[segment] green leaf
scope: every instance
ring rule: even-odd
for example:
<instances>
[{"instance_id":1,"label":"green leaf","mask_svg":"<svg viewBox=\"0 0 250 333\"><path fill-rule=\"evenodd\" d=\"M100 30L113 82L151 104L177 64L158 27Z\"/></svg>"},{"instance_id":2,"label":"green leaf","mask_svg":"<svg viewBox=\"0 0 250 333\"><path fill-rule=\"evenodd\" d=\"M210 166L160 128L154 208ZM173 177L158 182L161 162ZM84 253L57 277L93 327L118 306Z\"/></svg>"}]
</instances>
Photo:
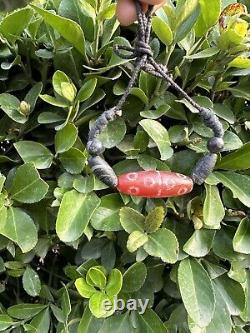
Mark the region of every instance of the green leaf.
<instances>
[{"instance_id":1,"label":"green leaf","mask_svg":"<svg viewBox=\"0 0 250 333\"><path fill-rule=\"evenodd\" d=\"M240 259L241 257L238 253L234 251L233 246L233 239L235 232L235 230L231 228L227 227L228 228L224 228L218 231L217 230L213 244L213 250L216 255L217 256L230 261L236 261Z\"/></svg>"},{"instance_id":2,"label":"green leaf","mask_svg":"<svg viewBox=\"0 0 250 333\"><path fill-rule=\"evenodd\" d=\"M54 29L66 40L70 43L84 56L86 56L85 43L85 39L83 31L80 26L80 25L73 21L67 18L62 17L52 13L52 12L45 10L36 6L32 5L33 8L43 17L44 21Z\"/></svg>"},{"instance_id":3,"label":"green leaf","mask_svg":"<svg viewBox=\"0 0 250 333\"><path fill-rule=\"evenodd\" d=\"M85 195L72 190L73 191L66 192L63 197L58 214L56 224L56 230L59 238L64 242L72 242L76 240L81 237L90 220L93 213L100 203L100 199L93 193Z\"/></svg>"},{"instance_id":4,"label":"green leaf","mask_svg":"<svg viewBox=\"0 0 250 333\"><path fill-rule=\"evenodd\" d=\"M167 160L168 159L172 156L173 152L172 148L170 146L170 142L168 133L166 129L158 122L154 120L148 119L147 119L140 121L140 123L139 123L143 128L156 144L160 152L162 161L163 160Z\"/></svg>"},{"instance_id":5,"label":"green leaf","mask_svg":"<svg viewBox=\"0 0 250 333\"><path fill-rule=\"evenodd\" d=\"M90 298L96 291L96 289L92 286L88 284L84 278L79 278L75 281L75 285L77 290L82 297L86 298Z\"/></svg>"},{"instance_id":6,"label":"green leaf","mask_svg":"<svg viewBox=\"0 0 250 333\"><path fill-rule=\"evenodd\" d=\"M16 40L17 40L24 30L24 29L28 27L29 22L30 22L33 15L33 11L29 8L25 8L19 9L7 15L1 20L0 25L0 34L13 44L14 44Z\"/></svg>"},{"instance_id":7,"label":"green leaf","mask_svg":"<svg viewBox=\"0 0 250 333\"><path fill-rule=\"evenodd\" d=\"M236 316L240 314L244 309L245 303L245 297L243 288L241 284L231 279L225 274L215 279L214 282L218 287L219 292L220 292L229 311L231 315Z\"/></svg>"},{"instance_id":8,"label":"green leaf","mask_svg":"<svg viewBox=\"0 0 250 333\"><path fill-rule=\"evenodd\" d=\"M7 329L13 325L13 319L7 315L5 314L0 314L0 331L3 331Z\"/></svg>"},{"instance_id":9,"label":"green leaf","mask_svg":"<svg viewBox=\"0 0 250 333\"><path fill-rule=\"evenodd\" d=\"M18 123L24 124L27 120L27 117L20 112L20 101L16 97L12 95L7 93L2 93L4 94L0 94L0 106L3 111L13 120Z\"/></svg>"},{"instance_id":10,"label":"green leaf","mask_svg":"<svg viewBox=\"0 0 250 333\"><path fill-rule=\"evenodd\" d=\"M152 27L154 32L161 41L166 45L171 45L173 41L173 34L168 24L160 18L158 17L153 17L152 22Z\"/></svg>"},{"instance_id":11,"label":"green leaf","mask_svg":"<svg viewBox=\"0 0 250 333\"><path fill-rule=\"evenodd\" d=\"M116 332L129 333L133 332L133 329L132 324L130 318L130 313L128 310L126 313L122 314L116 314L116 315L106 319L98 332L99 333L105 333Z\"/></svg>"},{"instance_id":12,"label":"green leaf","mask_svg":"<svg viewBox=\"0 0 250 333\"><path fill-rule=\"evenodd\" d=\"M181 261L178 271L178 281L181 294L185 307L189 315L192 319L198 326L203 327L207 326L211 321L213 317L215 308L215 298L213 289L211 281L207 273L204 269L196 260L190 259L186 259Z\"/></svg>"},{"instance_id":13,"label":"green leaf","mask_svg":"<svg viewBox=\"0 0 250 333\"><path fill-rule=\"evenodd\" d=\"M49 332L50 324L50 315L49 310L47 307L46 309L40 312L39 314L34 317L30 323L31 326L35 329L34 333L47 333ZM29 333L33 333L33 331L32 331Z\"/></svg>"},{"instance_id":14,"label":"green leaf","mask_svg":"<svg viewBox=\"0 0 250 333\"><path fill-rule=\"evenodd\" d=\"M232 172L215 172L214 174L218 180L220 182L226 187L230 189L233 193L234 198L238 198L242 203L248 207L250 207L250 178L247 176L239 174Z\"/></svg>"},{"instance_id":15,"label":"green leaf","mask_svg":"<svg viewBox=\"0 0 250 333\"><path fill-rule=\"evenodd\" d=\"M92 5L91 6L88 2L81 0L80 1L80 7L85 16L91 17L94 21L96 17L96 12Z\"/></svg>"},{"instance_id":16,"label":"green leaf","mask_svg":"<svg viewBox=\"0 0 250 333\"><path fill-rule=\"evenodd\" d=\"M149 239L149 240L144 246L145 251L150 255L152 256L161 258L164 262L171 263L173 263L172 264L176 262L178 258L179 247L177 239L174 233L167 229L163 228L153 233L148 235Z\"/></svg>"},{"instance_id":17,"label":"green leaf","mask_svg":"<svg viewBox=\"0 0 250 333\"><path fill-rule=\"evenodd\" d=\"M82 102L83 102L90 98L94 92L97 84L97 80L96 78L92 78L85 82L79 91L77 97L76 96L77 101Z\"/></svg>"},{"instance_id":18,"label":"green leaf","mask_svg":"<svg viewBox=\"0 0 250 333\"><path fill-rule=\"evenodd\" d=\"M199 52L195 54L188 55L184 58L191 59L200 59L209 58L219 53L220 51L219 49L215 47L210 47L212 48L208 48Z\"/></svg>"},{"instance_id":19,"label":"green leaf","mask_svg":"<svg viewBox=\"0 0 250 333\"><path fill-rule=\"evenodd\" d=\"M203 208L203 213L204 223L207 228L212 229L220 229L220 224L222 221L224 217L225 213L224 207L222 202L220 196L217 186L209 185L205 184L206 191L206 195Z\"/></svg>"},{"instance_id":20,"label":"green leaf","mask_svg":"<svg viewBox=\"0 0 250 333\"><path fill-rule=\"evenodd\" d=\"M8 309L7 311L9 316L10 316L17 319L23 320L23 319L27 320L30 319L39 313L46 308L47 308L47 305L37 304L22 303L22 304L15 305L9 308Z\"/></svg>"},{"instance_id":21,"label":"green leaf","mask_svg":"<svg viewBox=\"0 0 250 333\"><path fill-rule=\"evenodd\" d=\"M141 232L141 231L135 230L137 231L133 231L129 236L127 243L127 247L128 251L132 253L134 252L144 245L149 239L147 235L147 234Z\"/></svg>"},{"instance_id":22,"label":"green leaf","mask_svg":"<svg viewBox=\"0 0 250 333\"><path fill-rule=\"evenodd\" d=\"M231 332L232 327L232 323L229 311L228 310L223 298L218 287L214 284L215 296L215 309L213 317L210 323L209 324L205 329L205 333L227 333Z\"/></svg>"},{"instance_id":23,"label":"green leaf","mask_svg":"<svg viewBox=\"0 0 250 333\"><path fill-rule=\"evenodd\" d=\"M62 88L62 84L65 83L71 84L71 80L69 78L64 72L57 70L54 74L52 78L52 82L53 88L56 93L61 96L63 96Z\"/></svg>"},{"instance_id":24,"label":"green leaf","mask_svg":"<svg viewBox=\"0 0 250 333\"><path fill-rule=\"evenodd\" d=\"M241 318L246 322L248 322L250 319L250 272L248 269L246 272L247 276L247 279L245 284L244 285L245 300L245 304L244 309L241 314Z\"/></svg>"},{"instance_id":25,"label":"green leaf","mask_svg":"<svg viewBox=\"0 0 250 333\"><path fill-rule=\"evenodd\" d=\"M24 99L30 106L30 113L33 112L34 109L36 105L37 100L42 90L43 86L44 85L40 82L38 82L31 88L27 94Z\"/></svg>"},{"instance_id":26,"label":"green leaf","mask_svg":"<svg viewBox=\"0 0 250 333\"><path fill-rule=\"evenodd\" d=\"M210 252L212 245L215 233L215 231L211 230L202 229L200 230L195 230L195 231L191 237L184 245L183 250L191 256L196 257L203 257L207 255Z\"/></svg>"},{"instance_id":27,"label":"green leaf","mask_svg":"<svg viewBox=\"0 0 250 333\"><path fill-rule=\"evenodd\" d=\"M39 295L41 290L41 282L39 277L37 273L32 268L28 266L25 271L23 276L22 281L23 287L27 294L33 297L35 297Z\"/></svg>"},{"instance_id":28,"label":"green leaf","mask_svg":"<svg viewBox=\"0 0 250 333\"><path fill-rule=\"evenodd\" d=\"M97 292L90 298L89 305L90 310L95 317L100 318L105 318L113 314L115 310L113 306L111 310L107 310L105 307L105 302L109 301L112 305L112 301L105 293L99 292Z\"/></svg>"},{"instance_id":29,"label":"green leaf","mask_svg":"<svg viewBox=\"0 0 250 333\"><path fill-rule=\"evenodd\" d=\"M62 312L64 316L64 322L67 322L72 309L71 304L71 303L68 290L66 286L64 284L63 289L63 293L61 301Z\"/></svg>"},{"instance_id":30,"label":"green leaf","mask_svg":"<svg viewBox=\"0 0 250 333\"><path fill-rule=\"evenodd\" d=\"M78 130L74 124L72 123L68 123L67 125L56 133L55 140L55 148L57 153L62 153L67 151L75 144L78 134Z\"/></svg>"},{"instance_id":31,"label":"green leaf","mask_svg":"<svg viewBox=\"0 0 250 333\"><path fill-rule=\"evenodd\" d=\"M208 29L215 25L219 20L219 19L221 12L221 1L219 0L212 0L208 3L207 1L203 0L199 0L199 2L201 10L201 14L206 30L205 32L209 30Z\"/></svg>"},{"instance_id":32,"label":"green leaf","mask_svg":"<svg viewBox=\"0 0 250 333\"><path fill-rule=\"evenodd\" d=\"M147 275L147 269L145 264L141 262L137 262L128 268L126 272L124 273L123 277L123 281L122 292L126 293L130 293L135 292L141 289L146 279Z\"/></svg>"},{"instance_id":33,"label":"green leaf","mask_svg":"<svg viewBox=\"0 0 250 333\"><path fill-rule=\"evenodd\" d=\"M0 234L1 234L10 239L14 242L20 247L23 253L28 252L34 248L37 242L37 230L35 226L33 221L28 214L27 214L19 208L10 207L7 211L7 219L0 224Z\"/></svg>"},{"instance_id":34,"label":"green leaf","mask_svg":"<svg viewBox=\"0 0 250 333\"><path fill-rule=\"evenodd\" d=\"M242 219L238 227L234 237L233 240L233 246L235 251L238 252L248 254L250 254L250 220L247 216L246 218Z\"/></svg>"},{"instance_id":35,"label":"green leaf","mask_svg":"<svg viewBox=\"0 0 250 333\"><path fill-rule=\"evenodd\" d=\"M62 164L66 171L72 174L80 174L83 170L85 166L87 159L87 157L83 152L76 148L71 148L65 152L61 154L60 153L60 158L59 158Z\"/></svg>"},{"instance_id":36,"label":"green leaf","mask_svg":"<svg viewBox=\"0 0 250 333\"><path fill-rule=\"evenodd\" d=\"M250 68L250 59L249 59L245 57L237 57L231 61L228 65L229 67L242 68L242 69L246 68Z\"/></svg>"},{"instance_id":37,"label":"green leaf","mask_svg":"<svg viewBox=\"0 0 250 333\"><path fill-rule=\"evenodd\" d=\"M166 333L166 327L158 316L153 310L149 309L148 308L144 315L137 314L139 313L137 311L136 316L136 325L137 329L139 332L150 333L156 333L154 332L161 333Z\"/></svg>"},{"instance_id":38,"label":"green leaf","mask_svg":"<svg viewBox=\"0 0 250 333\"><path fill-rule=\"evenodd\" d=\"M48 191L49 185L45 181L41 179L38 172L32 163L27 163L17 168L12 184L10 191L11 198L17 201L24 203L33 203L38 202L44 198Z\"/></svg>"},{"instance_id":39,"label":"green leaf","mask_svg":"<svg viewBox=\"0 0 250 333\"><path fill-rule=\"evenodd\" d=\"M88 283L100 289L104 289L107 283L107 279L103 271L98 267L91 267L88 271L86 278L87 283Z\"/></svg>"},{"instance_id":40,"label":"green leaf","mask_svg":"<svg viewBox=\"0 0 250 333\"><path fill-rule=\"evenodd\" d=\"M0 194L2 192L6 178L5 176L0 173Z\"/></svg>"},{"instance_id":41,"label":"green leaf","mask_svg":"<svg viewBox=\"0 0 250 333\"><path fill-rule=\"evenodd\" d=\"M135 231L137 231L144 232L144 228L145 224L144 225L145 218L144 216L135 210L129 207L122 207L120 211L120 221L122 226L126 232L131 233Z\"/></svg>"},{"instance_id":42,"label":"green leaf","mask_svg":"<svg viewBox=\"0 0 250 333\"><path fill-rule=\"evenodd\" d=\"M123 277L121 272L117 269L112 269L112 270L109 275L107 283L105 290L108 296L113 297L117 295L118 295L122 288L123 282Z\"/></svg>"},{"instance_id":43,"label":"green leaf","mask_svg":"<svg viewBox=\"0 0 250 333\"><path fill-rule=\"evenodd\" d=\"M94 333L98 333L103 324L103 320L102 319L98 319L92 315L92 314L89 309L89 307L85 307L85 310L78 327L77 333L88 333L92 332Z\"/></svg>"},{"instance_id":44,"label":"green leaf","mask_svg":"<svg viewBox=\"0 0 250 333\"><path fill-rule=\"evenodd\" d=\"M93 215L91 219L91 224L96 230L109 231L117 231L122 230L122 227L120 222L119 215L120 208L124 206L124 204L119 194L113 194L107 195L102 197L100 206L97 208Z\"/></svg>"},{"instance_id":45,"label":"green leaf","mask_svg":"<svg viewBox=\"0 0 250 333\"><path fill-rule=\"evenodd\" d=\"M24 162L27 163L31 162L34 163L35 167L38 169L45 169L50 168L51 165L53 160L53 155L46 147L39 143L32 141L19 141L14 144L14 146Z\"/></svg>"},{"instance_id":46,"label":"green leaf","mask_svg":"<svg viewBox=\"0 0 250 333\"><path fill-rule=\"evenodd\" d=\"M190 1L183 0L179 0L177 4L175 24L176 24L175 29L175 39L174 37L175 42L178 42L184 39L193 27L200 13L199 1L197 0L188 0Z\"/></svg>"},{"instance_id":47,"label":"green leaf","mask_svg":"<svg viewBox=\"0 0 250 333\"><path fill-rule=\"evenodd\" d=\"M126 133L126 126L125 122L123 118L119 118L115 120L110 122L107 127L103 130L99 137L102 143L105 148L111 148L117 146L123 139Z\"/></svg>"},{"instance_id":48,"label":"green leaf","mask_svg":"<svg viewBox=\"0 0 250 333\"><path fill-rule=\"evenodd\" d=\"M230 170L240 170L249 169L250 167L250 143L247 143L244 145L239 149L237 151L227 155L222 158L218 164L217 162L217 168L221 169Z\"/></svg>"},{"instance_id":49,"label":"green leaf","mask_svg":"<svg viewBox=\"0 0 250 333\"><path fill-rule=\"evenodd\" d=\"M68 105L67 101L63 101L56 98L52 96L45 94L44 95L40 95L40 98L47 103L52 105L55 106L64 108L69 106Z\"/></svg>"},{"instance_id":50,"label":"green leaf","mask_svg":"<svg viewBox=\"0 0 250 333\"><path fill-rule=\"evenodd\" d=\"M7 209L4 204L4 198L2 194L0 196L0 217L1 215L0 223L1 221L0 226L0 235L1 233L1 224L2 226L6 224L7 214Z\"/></svg>"},{"instance_id":51,"label":"green leaf","mask_svg":"<svg viewBox=\"0 0 250 333\"><path fill-rule=\"evenodd\" d=\"M145 231L148 233L152 233L158 230L162 224L164 220L165 215L165 211L163 206L159 206L150 211L145 220Z\"/></svg>"}]
</instances>

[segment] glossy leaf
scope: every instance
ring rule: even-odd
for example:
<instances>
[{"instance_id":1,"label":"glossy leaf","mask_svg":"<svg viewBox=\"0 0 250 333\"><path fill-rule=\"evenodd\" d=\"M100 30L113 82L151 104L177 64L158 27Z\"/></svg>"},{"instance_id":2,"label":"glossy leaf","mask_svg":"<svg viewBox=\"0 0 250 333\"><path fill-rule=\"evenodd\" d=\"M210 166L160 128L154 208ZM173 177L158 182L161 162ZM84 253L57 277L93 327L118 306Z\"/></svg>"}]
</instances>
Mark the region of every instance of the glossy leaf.
<instances>
[{"instance_id":1,"label":"glossy leaf","mask_svg":"<svg viewBox=\"0 0 250 333\"><path fill-rule=\"evenodd\" d=\"M148 235L149 239L147 243L144 246L145 251L150 255L152 256L161 258L164 262L170 263L174 263L177 261L178 257L179 247L177 239L173 232L167 229L162 228L157 231L153 233Z\"/></svg>"},{"instance_id":2,"label":"glossy leaf","mask_svg":"<svg viewBox=\"0 0 250 333\"><path fill-rule=\"evenodd\" d=\"M163 160L165 160L171 157L173 152L172 148L170 146L170 142L168 133L166 129L158 122L154 120L146 119L141 121L140 120L140 124L143 128L156 144L160 152L162 161Z\"/></svg>"},{"instance_id":3,"label":"glossy leaf","mask_svg":"<svg viewBox=\"0 0 250 333\"><path fill-rule=\"evenodd\" d=\"M42 16L45 22L53 28L60 34L70 43L83 55L85 55L85 39L84 34L80 26L75 22L69 19L59 16L41 8L40 8L33 5L32 6L36 11L38 13Z\"/></svg>"},{"instance_id":4,"label":"glossy leaf","mask_svg":"<svg viewBox=\"0 0 250 333\"><path fill-rule=\"evenodd\" d=\"M31 267L27 267L25 271L22 279L23 287L27 294L33 297L38 296L41 290L41 284L40 279L37 273Z\"/></svg>"},{"instance_id":5,"label":"glossy leaf","mask_svg":"<svg viewBox=\"0 0 250 333\"><path fill-rule=\"evenodd\" d=\"M213 317L215 308L215 299L214 292L211 281L207 273L203 267L195 260L191 259L186 259L181 262L178 271L178 281L183 301L186 309L189 315L192 319L198 326L203 327L207 326L211 321Z\"/></svg>"},{"instance_id":6,"label":"glossy leaf","mask_svg":"<svg viewBox=\"0 0 250 333\"><path fill-rule=\"evenodd\" d=\"M205 185L206 189L206 195L203 208L203 213L204 223L207 228L212 229L218 229L220 228L220 224L222 221L224 217L225 213L222 201L221 200L219 192L217 187L212 185Z\"/></svg>"},{"instance_id":7,"label":"glossy leaf","mask_svg":"<svg viewBox=\"0 0 250 333\"><path fill-rule=\"evenodd\" d=\"M7 329L13 325L13 321L12 318L5 314L0 314L0 331L3 331Z\"/></svg>"},{"instance_id":8,"label":"glossy leaf","mask_svg":"<svg viewBox=\"0 0 250 333\"><path fill-rule=\"evenodd\" d=\"M223 157L217 165L218 168L226 170L242 170L250 168L250 143L246 143L246 144L236 151Z\"/></svg>"},{"instance_id":9,"label":"glossy leaf","mask_svg":"<svg viewBox=\"0 0 250 333\"><path fill-rule=\"evenodd\" d=\"M122 292L129 293L138 291L143 285L145 281L147 274L147 269L144 263L140 263L138 262L129 267L127 271L124 273L123 277L123 281Z\"/></svg>"},{"instance_id":10,"label":"glossy leaf","mask_svg":"<svg viewBox=\"0 0 250 333\"><path fill-rule=\"evenodd\" d=\"M9 308L8 311L8 315L14 318L22 320L25 319L30 319L39 313L47 307L46 305L39 304L35 304L24 303L16 305L15 305Z\"/></svg>"},{"instance_id":11,"label":"glossy leaf","mask_svg":"<svg viewBox=\"0 0 250 333\"><path fill-rule=\"evenodd\" d=\"M215 172L215 175L218 180L219 181L225 186L229 188L232 192L234 197L239 199L242 203L248 207L250 207L250 178L247 176L239 174L232 172Z\"/></svg>"},{"instance_id":12,"label":"glossy leaf","mask_svg":"<svg viewBox=\"0 0 250 333\"><path fill-rule=\"evenodd\" d=\"M154 17L152 20L152 26L153 30L159 39L166 45L170 45L173 41L173 34L168 24L158 17Z\"/></svg>"},{"instance_id":13,"label":"glossy leaf","mask_svg":"<svg viewBox=\"0 0 250 333\"><path fill-rule=\"evenodd\" d=\"M32 9L28 8L23 8L9 14L9 15L5 16L5 18L1 20L0 27L0 33L8 40L12 43L14 43L19 37L24 30L28 25L31 20L33 13Z\"/></svg>"},{"instance_id":14,"label":"glossy leaf","mask_svg":"<svg viewBox=\"0 0 250 333\"><path fill-rule=\"evenodd\" d=\"M234 237L233 240L233 246L235 251L242 253L249 254L250 252L250 219L246 217L247 218L242 219L238 227Z\"/></svg>"},{"instance_id":15,"label":"glossy leaf","mask_svg":"<svg viewBox=\"0 0 250 333\"><path fill-rule=\"evenodd\" d=\"M120 218L121 224L125 231L129 233L131 233L135 231L139 231L143 232L144 230L144 221L145 219L143 215L133 209L128 207L125 207L120 210Z\"/></svg>"},{"instance_id":16,"label":"glossy leaf","mask_svg":"<svg viewBox=\"0 0 250 333\"><path fill-rule=\"evenodd\" d=\"M185 244L183 248L183 250L191 256L196 257L203 257L207 255L211 249L212 247L212 243L214 238L215 232L211 230L202 229L200 230L195 230L195 231L192 236Z\"/></svg>"},{"instance_id":17,"label":"glossy leaf","mask_svg":"<svg viewBox=\"0 0 250 333\"><path fill-rule=\"evenodd\" d=\"M65 127L57 132L55 138L55 148L57 153L62 153L69 150L74 144L77 138L78 132L78 131L74 124L70 123L68 123Z\"/></svg>"},{"instance_id":18,"label":"glossy leaf","mask_svg":"<svg viewBox=\"0 0 250 333\"><path fill-rule=\"evenodd\" d=\"M18 153L21 157L24 162L27 163L31 162L34 163L35 167L38 169L46 169L50 167L52 163L53 159L53 156L51 152L46 147L39 143L32 141L20 141L14 144L14 145Z\"/></svg>"},{"instance_id":19,"label":"glossy leaf","mask_svg":"<svg viewBox=\"0 0 250 333\"><path fill-rule=\"evenodd\" d=\"M32 163L27 163L17 168L10 190L10 194L13 199L19 202L26 203L33 203L38 202L44 198L48 191L49 187L45 181L41 179L38 172Z\"/></svg>"},{"instance_id":20,"label":"glossy leaf","mask_svg":"<svg viewBox=\"0 0 250 333\"><path fill-rule=\"evenodd\" d=\"M10 207L7 211L7 219L0 224L0 234L1 234L10 239L18 245L21 249L23 253L28 252L34 248L37 242L37 229L33 221L29 215L19 208Z\"/></svg>"},{"instance_id":21,"label":"glossy leaf","mask_svg":"<svg viewBox=\"0 0 250 333\"><path fill-rule=\"evenodd\" d=\"M90 220L92 215L97 207L99 206L100 202L99 198L95 194L91 194L85 195L72 190L64 194L63 199L60 206L56 223L56 227L57 233L60 239L65 242L71 242L76 240L82 235Z\"/></svg>"}]
</instances>

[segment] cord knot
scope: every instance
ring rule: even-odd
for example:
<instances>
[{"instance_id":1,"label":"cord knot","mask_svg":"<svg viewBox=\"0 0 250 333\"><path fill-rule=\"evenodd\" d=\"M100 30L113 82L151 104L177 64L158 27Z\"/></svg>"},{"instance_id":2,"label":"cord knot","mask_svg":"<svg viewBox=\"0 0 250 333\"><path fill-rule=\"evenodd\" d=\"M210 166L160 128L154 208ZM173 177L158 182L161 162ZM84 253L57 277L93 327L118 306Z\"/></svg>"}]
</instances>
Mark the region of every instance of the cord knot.
<instances>
[{"instance_id":1,"label":"cord knot","mask_svg":"<svg viewBox=\"0 0 250 333\"><path fill-rule=\"evenodd\" d=\"M153 57L153 53L151 48L149 44L143 41L139 40L138 39L135 45L135 49L134 52L137 57L140 57L146 55L150 57Z\"/></svg>"}]
</instances>

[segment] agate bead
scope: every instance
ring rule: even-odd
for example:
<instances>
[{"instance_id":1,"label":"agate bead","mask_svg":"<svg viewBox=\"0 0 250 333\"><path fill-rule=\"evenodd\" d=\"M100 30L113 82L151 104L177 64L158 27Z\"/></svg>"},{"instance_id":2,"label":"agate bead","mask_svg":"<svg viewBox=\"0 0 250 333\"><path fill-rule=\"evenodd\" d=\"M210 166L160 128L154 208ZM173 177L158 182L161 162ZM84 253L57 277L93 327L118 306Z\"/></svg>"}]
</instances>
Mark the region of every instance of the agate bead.
<instances>
[{"instance_id":1,"label":"agate bead","mask_svg":"<svg viewBox=\"0 0 250 333\"><path fill-rule=\"evenodd\" d=\"M193 187L193 182L191 178L187 176L177 173L165 171L157 171L153 170L151 171L143 171L127 173L119 176L117 188L119 192L130 195L148 198L161 198L181 196L186 194L192 191Z\"/></svg>"}]
</instances>

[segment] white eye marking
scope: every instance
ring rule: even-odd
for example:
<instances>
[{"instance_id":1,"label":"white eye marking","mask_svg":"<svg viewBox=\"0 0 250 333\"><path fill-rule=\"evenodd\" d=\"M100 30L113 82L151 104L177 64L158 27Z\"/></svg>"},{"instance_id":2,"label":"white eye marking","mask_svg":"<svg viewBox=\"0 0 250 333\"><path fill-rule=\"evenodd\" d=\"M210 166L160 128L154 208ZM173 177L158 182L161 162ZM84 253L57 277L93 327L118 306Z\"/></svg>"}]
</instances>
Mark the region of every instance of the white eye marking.
<instances>
[{"instance_id":1,"label":"white eye marking","mask_svg":"<svg viewBox=\"0 0 250 333\"><path fill-rule=\"evenodd\" d=\"M131 173L127 174L126 178L130 181L134 181L138 178L138 174L136 173Z\"/></svg>"},{"instance_id":2,"label":"white eye marking","mask_svg":"<svg viewBox=\"0 0 250 333\"><path fill-rule=\"evenodd\" d=\"M155 180L151 177L146 177L144 180L144 185L150 187L154 186L155 184Z\"/></svg>"},{"instance_id":3,"label":"white eye marking","mask_svg":"<svg viewBox=\"0 0 250 333\"><path fill-rule=\"evenodd\" d=\"M184 188L180 188L178 191L178 195L183 195L187 193L189 192L187 191L189 191L187 187L182 187Z\"/></svg>"},{"instance_id":4,"label":"white eye marking","mask_svg":"<svg viewBox=\"0 0 250 333\"><path fill-rule=\"evenodd\" d=\"M163 183L167 188L168 190L174 188L176 186L176 182L172 179L163 179Z\"/></svg>"},{"instance_id":5,"label":"white eye marking","mask_svg":"<svg viewBox=\"0 0 250 333\"><path fill-rule=\"evenodd\" d=\"M178 173L176 173L177 177L184 179L188 179L189 178L185 175Z\"/></svg>"},{"instance_id":6,"label":"white eye marking","mask_svg":"<svg viewBox=\"0 0 250 333\"><path fill-rule=\"evenodd\" d=\"M162 195L162 189L159 189L157 193L157 195L158 197Z\"/></svg>"},{"instance_id":7,"label":"white eye marking","mask_svg":"<svg viewBox=\"0 0 250 333\"><path fill-rule=\"evenodd\" d=\"M139 188L137 187L132 186L128 188L128 193L132 195L137 195L139 192Z\"/></svg>"}]
</instances>

